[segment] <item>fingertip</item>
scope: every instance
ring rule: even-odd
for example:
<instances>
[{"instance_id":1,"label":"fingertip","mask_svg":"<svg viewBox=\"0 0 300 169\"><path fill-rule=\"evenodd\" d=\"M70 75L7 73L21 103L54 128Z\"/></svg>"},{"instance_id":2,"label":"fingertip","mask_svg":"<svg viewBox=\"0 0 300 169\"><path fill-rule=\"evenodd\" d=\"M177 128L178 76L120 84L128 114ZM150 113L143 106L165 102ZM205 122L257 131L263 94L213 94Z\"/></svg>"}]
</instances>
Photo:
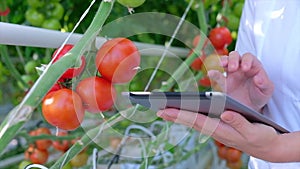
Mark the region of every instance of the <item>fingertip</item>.
<instances>
[{"instance_id":1,"label":"fingertip","mask_svg":"<svg viewBox=\"0 0 300 169\"><path fill-rule=\"evenodd\" d=\"M225 111L225 112L221 114L221 120L222 120L227 123L231 122L233 120L234 116L233 112L229 111Z\"/></svg>"}]
</instances>

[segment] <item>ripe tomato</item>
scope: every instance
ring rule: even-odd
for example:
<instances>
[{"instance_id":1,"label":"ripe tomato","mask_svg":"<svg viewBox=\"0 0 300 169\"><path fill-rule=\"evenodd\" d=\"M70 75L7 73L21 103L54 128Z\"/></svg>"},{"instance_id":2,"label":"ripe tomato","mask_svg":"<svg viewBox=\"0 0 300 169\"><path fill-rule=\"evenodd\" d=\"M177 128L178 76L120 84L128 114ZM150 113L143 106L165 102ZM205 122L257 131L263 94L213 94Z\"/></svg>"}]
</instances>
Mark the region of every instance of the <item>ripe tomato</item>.
<instances>
[{"instance_id":1,"label":"ripe tomato","mask_svg":"<svg viewBox=\"0 0 300 169\"><path fill-rule=\"evenodd\" d=\"M201 69L203 62L204 58L205 60L205 55L204 54L200 56L199 56L194 60L190 66L193 70L201 70ZM191 50L189 54L188 55L189 58L191 56L193 51Z\"/></svg>"},{"instance_id":2,"label":"ripe tomato","mask_svg":"<svg viewBox=\"0 0 300 169\"><path fill-rule=\"evenodd\" d=\"M221 56L226 55L230 54L229 53L228 49L226 48L222 48L220 49L216 49L217 54Z\"/></svg>"},{"instance_id":3,"label":"ripe tomato","mask_svg":"<svg viewBox=\"0 0 300 169\"><path fill-rule=\"evenodd\" d=\"M53 148L60 151L64 152L68 150L71 144L71 141L67 140L55 140L57 141L53 141L52 144ZM65 136L69 134L65 131L59 131L57 136Z\"/></svg>"},{"instance_id":4,"label":"ripe tomato","mask_svg":"<svg viewBox=\"0 0 300 169\"><path fill-rule=\"evenodd\" d=\"M49 140L42 139L40 140L35 141L35 144L38 149L42 150L46 150L51 146L52 142L53 141ZM37 136L42 134L46 134L51 135L51 131L48 128L42 127L40 128L39 128L30 132L29 135L33 136Z\"/></svg>"},{"instance_id":5,"label":"ripe tomato","mask_svg":"<svg viewBox=\"0 0 300 169\"><path fill-rule=\"evenodd\" d=\"M83 152L82 152L77 155L71 159L70 164L74 167L80 167L86 164L88 159L88 155L85 151Z\"/></svg>"},{"instance_id":6,"label":"ripe tomato","mask_svg":"<svg viewBox=\"0 0 300 169\"><path fill-rule=\"evenodd\" d=\"M195 36L192 43L195 48L198 44L201 38L201 37L202 36L198 35L196 36ZM206 39L204 43L203 48L205 48L208 44L209 42L207 38Z\"/></svg>"},{"instance_id":7,"label":"ripe tomato","mask_svg":"<svg viewBox=\"0 0 300 169\"><path fill-rule=\"evenodd\" d=\"M218 149L218 153L217 151L219 158L224 159L226 160L228 147L224 146L223 147L219 147Z\"/></svg>"},{"instance_id":8,"label":"ripe tomato","mask_svg":"<svg viewBox=\"0 0 300 169\"><path fill-rule=\"evenodd\" d=\"M83 121L84 115L84 109L81 98L80 97L77 93L69 89L64 88L51 93L47 94L42 104L42 112L45 119L48 123L61 129L68 130L73 130L80 126L81 122Z\"/></svg>"},{"instance_id":9,"label":"ripe tomato","mask_svg":"<svg viewBox=\"0 0 300 169\"><path fill-rule=\"evenodd\" d=\"M128 82L133 78L137 71L137 69L140 64L140 55L137 48L131 40L124 38L116 38L111 40L106 41L100 48L97 53L96 60L96 65L101 75L106 79L107 79L113 83L124 83Z\"/></svg>"},{"instance_id":10,"label":"ripe tomato","mask_svg":"<svg viewBox=\"0 0 300 169\"><path fill-rule=\"evenodd\" d=\"M49 154L47 150L41 150L32 146L30 146L25 152L25 158L26 160L30 160L32 163L37 164L43 164L47 162Z\"/></svg>"},{"instance_id":11,"label":"ripe tomato","mask_svg":"<svg viewBox=\"0 0 300 169\"><path fill-rule=\"evenodd\" d=\"M231 162L234 163L232 162L237 162L241 159L242 153L241 151L234 148L229 147L226 153L226 157L227 161Z\"/></svg>"},{"instance_id":12,"label":"ripe tomato","mask_svg":"<svg viewBox=\"0 0 300 169\"><path fill-rule=\"evenodd\" d=\"M145 1L146 0L117 0L119 3L126 7L135 8L142 5Z\"/></svg>"},{"instance_id":13,"label":"ripe tomato","mask_svg":"<svg viewBox=\"0 0 300 169\"><path fill-rule=\"evenodd\" d=\"M82 56L81 59L81 64L79 68L78 67L76 68L70 68L67 70L66 71L61 77L63 79L68 79L78 76L83 71L85 67L86 61L84 56ZM54 58L54 62L55 62L61 58L62 57L73 48L73 45L69 44L66 44L62 49L55 59ZM53 53L52 58L55 56L59 49L59 48Z\"/></svg>"},{"instance_id":14,"label":"ripe tomato","mask_svg":"<svg viewBox=\"0 0 300 169\"><path fill-rule=\"evenodd\" d=\"M227 27L216 27L210 31L209 36L208 36L212 44L215 48L220 49L225 47L229 45L232 41L231 33Z\"/></svg>"},{"instance_id":15,"label":"ripe tomato","mask_svg":"<svg viewBox=\"0 0 300 169\"><path fill-rule=\"evenodd\" d=\"M199 84L204 87L211 87L211 80L206 76L205 76L199 80Z\"/></svg>"},{"instance_id":16,"label":"ripe tomato","mask_svg":"<svg viewBox=\"0 0 300 169\"><path fill-rule=\"evenodd\" d=\"M91 112L92 113L99 113L99 112L107 110L112 107L113 104L116 97L116 92L114 87L111 82L103 78L94 76L96 77L91 77L84 79L78 83L77 88L76 86L76 91L82 99L82 100L87 111Z\"/></svg>"},{"instance_id":17,"label":"ripe tomato","mask_svg":"<svg viewBox=\"0 0 300 169\"><path fill-rule=\"evenodd\" d=\"M218 147L224 147L225 145L220 142L216 140L214 140L215 145Z\"/></svg>"}]
</instances>

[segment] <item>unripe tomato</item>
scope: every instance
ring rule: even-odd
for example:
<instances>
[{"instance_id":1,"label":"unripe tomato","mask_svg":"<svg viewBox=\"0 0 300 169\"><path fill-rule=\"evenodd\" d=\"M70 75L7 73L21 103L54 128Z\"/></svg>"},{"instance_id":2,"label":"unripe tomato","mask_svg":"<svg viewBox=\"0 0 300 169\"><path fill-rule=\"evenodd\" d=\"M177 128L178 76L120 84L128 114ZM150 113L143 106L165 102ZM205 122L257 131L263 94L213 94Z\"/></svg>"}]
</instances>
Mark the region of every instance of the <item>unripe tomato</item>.
<instances>
[{"instance_id":1,"label":"unripe tomato","mask_svg":"<svg viewBox=\"0 0 300 169\"><path fill-rule=\"evenodd\" d=\"M61 28L61 24L60 24L59 20L58 20L54 18L51 18L46 20L42 23L42 27L48 29L57 30Z\"/></svg>"},{"instance_id":2,"label":"unripe tomato","mask_svg":"<svg viewBox=\"0 0 300 169\"><path fill-rule=\"evenodd\" d=\"M137 48L131 40L124 38L116 38L111 40L106 41L100 48L97 53L96 60L96 65L102 77L114 83L126 83L130 81L135 75L140 64L140 55Z\"/></svg>"},{"instance_id":3,"label":"unripe tomato","mask_svg":"<svg viewBox=\"0 0 300 169\"><path fill-rule=\"evenodd\" d=\"M32 146L30 146L25 152L25 158L26 160L30 160L32 163L37 164L43 164L47 162L49 154L47 150L41 150Z\"/></svg>"},{"instance_id":4,"label":"unripe tomato","mask_svg":"<svg viewBox=\"0 0 300 169\"><path fill-rule=\"evenodd\" d=\"M25 64L24 69L27 74L31 74L35 73L36 69L35 69L38 65L37 61L33 60L29 61Z\"/></svg>"},{"instance_id":5,"label":"unripe tomato","mask_svg":"<svg viewBox=\"0 0 300 169\"><path fill-rule=\"evenodd\" d=\"M78 154L74 157L71 159L70 164L74 167L80 167L86 164L88 159L88 155L85 151L83 152L82 152Z\"/></svg>"},{"instance_id":6,"label":"unripe tomato","mask_svg":"<svg viewBox=\"0 0 300 169\"><path fill-rule=\"evenodd\" d=\"M45 18L43 14L34 9L28 9L25 14L25 17L28 22L32 25L35 26L39 26L37 27L41 26L44 21Z\"/></svg>"},{"instance_id":7,"label":"unripe tomato","mask_svg":"<svg viewBox=\"0 0 300 169\"><path fill-rule=\"evenodd\" d=\"M42 104L42 112L44 117L46 121L52 125L64 130L73 130L79 127L84 117L84 113L85 111L80 96L75 92L69 89L64 88L51 93L47 94Z\"/></svg>"},{"instance_id":8,"label":"unripe tomato","mask_svg":"<svg viewBox=\"0 0 300 169\"><path fill-rule=\"evenodd\" d=\"M91 77L84 79L78 83L77 88L76 86L76 91L82 99L82 100L87 111L91 112L92 113L99 113L99 112L107 110L112 107L113 104L116 97L116 92L114 87L111 83L111 82L103 78L94 76L96 77Z\"/></svg>"},{"instance_id":9,"label":"unripe tomato","mask_svg":"<svg viewBox=\"0 0 300 169\"><path fill-rule=\"evenodd\" d=\"M79 68L77 67L67 69L61 77L61 79L70 79L77 76L81 74L85 67L86 61L84 56L81 56L81 64ZM70 51L73 47L75 45L69 44L65 44L67 45L64 45L62 49L55 59L54 58L54 62L58 61L61 58L67 55L65 55L65 54ZM56 49L52 56L53 59L54 57L58 51L60 49Z\"/></svg>"},{"instance_id":10,"label":"unripe tomato","mask_svg":"<svg viewBox=\"0 0 300 169\"><path fill-rule=\"evenodd\" d=\"M223 48L231 44L232 40L231 34L228 28L226 27L217 27L213 29L212 29L209 34L209 38L212 44L215 48Z\"/></svg>"},{"instance_id":11,"label":"unripe tomato","mask_svg":"<svg viewBox=\"0 0 300 169\"><path fill-rule=\"evenodd\" d=\"M135 8L142 5L145 1L146 0L117 0L119 3L126 7Z\"/></svg>"},{"instance_id":12,"label":"unripe tomato","mask_svg":"<svg viewBox=\"0 0 300 169\"><path fill-rule=\"evenodd\" d=\"M204 60L202 67L202 72L203 70L204 74L207 74L207 71L212 70L217 70L221 72L224 72L224 68L222 67L219 55L214 54L210 54L212 55L207 56Z\"/></svg>"},{"instance_id":13,"label":"unripe tomato","mask_svg":"<svg viewBox=\"0 0 300 169\"><path fill-rule=\"evenodd\" d=\"M64 14L64 10L63 6L59 3L52 3L53 7L53 9L52 9L50 14L52 18L58 19L58 20L62 19L62 18Z\"/></svg>"}]
</instances>

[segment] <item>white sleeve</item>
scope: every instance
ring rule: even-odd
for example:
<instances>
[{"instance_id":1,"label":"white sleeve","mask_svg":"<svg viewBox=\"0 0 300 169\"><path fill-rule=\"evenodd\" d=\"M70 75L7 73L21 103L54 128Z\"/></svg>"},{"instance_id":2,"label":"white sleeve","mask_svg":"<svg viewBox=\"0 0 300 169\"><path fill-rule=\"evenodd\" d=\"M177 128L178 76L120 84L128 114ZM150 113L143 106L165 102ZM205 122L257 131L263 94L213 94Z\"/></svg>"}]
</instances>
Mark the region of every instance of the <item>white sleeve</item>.
<instances>
[{"instance_id":1,"label":"white sleeve","mask_svg":"<svg viewBox=\"0 0 300 169\"><path fill-rule=\"evenodd\" d=\"M245 1L242 14L240 21L240 25L239 27L237 40L236 45L236 49L234 49L240 53L240 55L249 52L255 55L257 54L257 52L255 48L255 41L253 32L254 26L255 14L254 10L254 5L252 0L245 0Z\"/></svg>"}]
</instances>

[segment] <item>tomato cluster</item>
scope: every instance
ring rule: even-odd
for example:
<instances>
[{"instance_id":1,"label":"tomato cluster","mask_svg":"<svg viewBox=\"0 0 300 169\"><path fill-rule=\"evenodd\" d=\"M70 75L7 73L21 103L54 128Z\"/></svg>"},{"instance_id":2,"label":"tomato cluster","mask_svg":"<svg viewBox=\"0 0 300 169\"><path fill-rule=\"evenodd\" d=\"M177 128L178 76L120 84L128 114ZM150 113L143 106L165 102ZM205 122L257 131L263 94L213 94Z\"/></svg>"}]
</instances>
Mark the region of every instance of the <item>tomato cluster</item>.
<instances>
[{"instance_id":1,"label":"tomato cluster","mask_svg":"<svg viewBox=\"0 0 300 169\"><path fill-rule=\"evenodd\" d=\"M49 149L52 147L55 150L64 153L79 139L52 140L44 139L40 139L28 145L29 146L24 153L25 158L24 159L19 165L22 169L26 166L32 163L33 164L46 164L48 160L50 153ZM88 154L86 150L85 148L66 165L65 166L70 168L75 167L80 167L86 164L86 163L88 159ZM51 135L51 130L50 132L49 128L44 127L40 127L36 129L29 132L29 136L50 135ZM66 131L61 130L55 135L58 136L68 136L68 132Z\"/></svg>"},{"instance_id":2,"label":"tomato cluster","mask_svg":"<svg viewBox=\"0 0 300 169\"><path fill-rule=\"evenodd\" d=\"M220 61L219 56L226 55L229 53L227 47L229 45L232 43L232 39L231 34L228 28L224 27L217 27L212 29L209 33L208 40L206 37L205 39L203 47L201 50L202 55L197 57L190 66L194 70L198 71L202 71L205 75L199 80L199 84L204 87L211 87L212 85L211 81L210 80L206 75L208 70L212 70L212 69L216 70L223 71L223 69L220 64ZM192 44L194 48L197 47L198 44L201 39L201 35L197 35L193 40ZM204 49L211 45L215 48L215 52L211 54L206 54ZM189 53L188 57L194 52L193 48Z\"/></svg>"},{"instance_id":3,"label":"tomato cluster","mask_svg":"<svg viewBox=\"0 0 300 169\"><path fill-rule=\"evenodd\" d=\"M84 118L85 111L92 113L100 113L111 109L116 98L116 90L113 84L128 83L135 75L140 63L140 55L134 43L128 39L124 38L115 38L105 42L99 49L95 59L96 67L100 75L99 77L97 75L81 79L80 76L83 72L85 67L85 57L81 56L81 65L77 68L70 68L64 72L55 85L50 90L43 100L42 107L42 112L45 119L49 124L64 130L74 130L79 127ZM56 50L53 54L54 64L62 58L70 55L69 51L72 49L73 45L67 44L60 51ZM70 89L69 83L72 78L80 79L77 84L73 89Z\"/></svg>"},{"instance_id":4,"label":"tomato cluster","mask_svg":"<svg viewBox=\"0 0 300 169\"><path fill-rule=\"evenodd\" d=\"M30 161L35 164L43 164L47 162L49 155L48 148L52 145L52 141L50 140L44 139L43 139L35 141L32 145L31 143L25 152L25 159ZM45 127L42 127L38 128L29 132L29 135L32 136L36 136L45 134L46 135L51 135L51 131L47 128Z\"/></svg>"},{"instance_id":5,"label":"tomato cluster","mask_svg":"<svg viewBox=\"0 0 300 169\"><path fill-rule=\"evenodd\" d=\"M60 21L62 18L63 20L64 13L64 9L62 5L56 0L42 0L44 1L36 0L27 0L28 8L25 14L26 19L31 25L48 29L58 30L62 27Z\"/></svg>"},{"instance_id":6,"label":"tomato cluster","mask_svg":"<svg viewBox=\"0 0 300 169\"><path fill-rule=\"evenodd\" d=\"M227 167L231 169L241 169L243 165L242 160L242 153L241 151L231 147L228 147L221 143L215 140L215 144L217 147L218 151L218 155L220 159L226 160Z\"/></svg>"}]
</instances>

